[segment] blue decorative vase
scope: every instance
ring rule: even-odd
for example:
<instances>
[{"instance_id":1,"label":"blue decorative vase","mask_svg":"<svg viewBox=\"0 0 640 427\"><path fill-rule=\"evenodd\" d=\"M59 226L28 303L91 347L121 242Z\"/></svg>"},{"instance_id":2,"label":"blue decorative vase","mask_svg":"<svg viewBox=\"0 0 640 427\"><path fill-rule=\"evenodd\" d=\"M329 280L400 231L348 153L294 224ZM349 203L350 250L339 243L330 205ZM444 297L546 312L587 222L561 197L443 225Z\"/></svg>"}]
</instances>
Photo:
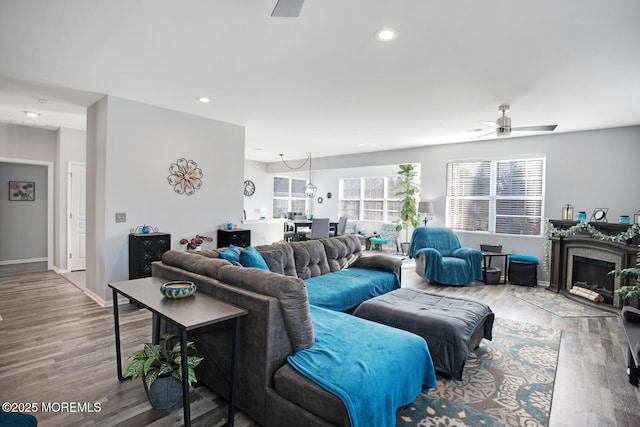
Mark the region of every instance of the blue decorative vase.
<instances>
[{"instance_id":1,"label":"blue decorative vase","mask_svg":"<svg viewBox=\"0 0 640 427\"><path fill-rule=\"evenodd\" d=\"M587 217L586 212L582 211L579 211L577 215L577 221L586 221L587 219Z\"/></svg>"},{"instance_id":2,"label":"blue decorative vase","mask_svg":"<svg viewBox=\"0 0 640 427\"><path fill-rule=\"evenodd\" d=\"M619 216L618 222L621 224L630 224L631 222L630 217L626 215L623 215Z\"/></svg>"},{"instance_id":3,"label":"blue decorative vase","mask_svg":"<svg viewBox=\"0 0 640 427\"><path fill-rule=\"evenodd\" d=\"M150 230L149 226L148 225L144 225L142 228L142 233L144 234L148 234Z\"/></svg>"},{"instance_id":4,"label":"blue decorative vase","mask_svg":"<svg viewBox=\"0 0 640 427\"><path fill-rule=\"evenodd\" d=\"M150 390L146 386L144 376L142 378L144 388L146 392L149 401L154 408L163 410L167 410L175 406L179 402L182 397L182 385L180 381L171 376L157 378L151 385Z\"/></svg>"}]
</instances>

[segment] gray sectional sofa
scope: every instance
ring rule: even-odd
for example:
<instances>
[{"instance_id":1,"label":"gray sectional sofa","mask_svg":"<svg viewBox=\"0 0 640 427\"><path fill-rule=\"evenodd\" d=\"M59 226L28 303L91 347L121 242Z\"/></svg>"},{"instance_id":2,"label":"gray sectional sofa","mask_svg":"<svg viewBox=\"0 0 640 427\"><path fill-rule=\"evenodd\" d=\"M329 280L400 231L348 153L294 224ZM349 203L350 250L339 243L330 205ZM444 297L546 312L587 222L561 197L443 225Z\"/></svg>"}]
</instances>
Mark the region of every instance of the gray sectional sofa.
<instances>
[{"instance_id":1,"label":"gray sectional sofa","mask_svg":"<svg viewBox=\"0 0 640 427\"><path fill-rule=\"evenodd\" d=\"M399 287L401 261L385 255L362 256L360 242L357 236L348 235L317 241L282 243L256 247L274 271L243 267L218 257L221 250L196 252L169 251L152 266L153 275L172 280L191 280L199 287L197 291L247 309L250 313L241 321L236 391L237 407L264 426L332 426L387 425L394 422L396 409L411 402L423 388L435 387L435 375L426 343L417 335L355 317L342 311L318 307L309 303L310 296L305 280L319 282L314 285L321 289L323 278L328 283L339 274L355 275L357 292L341 304L353 305L343 311L349 312L364 300ZM231 325L222 324L210 327L190 336L205 359L197 370L198 380L228 398L231 333ZM341 384L325 386L317 385L325 377L337 376L340 384L341 370L350 363L375 371L371 386L363 388L382 394L381 401L392 402L389 408L370 408L349 404L348 387ZM324 353L325 348L346 361L336 366L324 367L325 371L303 375L294 358L318 351ZM373 349L357 356L359 345L374 349L376 333L391 334L384 344L390 346L377 354ZM363 292L362 278L378 276L396 277L395 285L370 284L368 292ZM336 348L326 337L331 334L331 328L338 329L342 343L355 344L353 349ZM330 323L331 327L321 326L319 318ZM404 354L416 356L418 366ZM391 383L383 388L374 386L387 381ZM372 370L366 367L370 362L377 365ZM372 331L369 335L357 331ZM341 279L334 282L331 286L341 283Z\"/></svg>"}]
</instances>

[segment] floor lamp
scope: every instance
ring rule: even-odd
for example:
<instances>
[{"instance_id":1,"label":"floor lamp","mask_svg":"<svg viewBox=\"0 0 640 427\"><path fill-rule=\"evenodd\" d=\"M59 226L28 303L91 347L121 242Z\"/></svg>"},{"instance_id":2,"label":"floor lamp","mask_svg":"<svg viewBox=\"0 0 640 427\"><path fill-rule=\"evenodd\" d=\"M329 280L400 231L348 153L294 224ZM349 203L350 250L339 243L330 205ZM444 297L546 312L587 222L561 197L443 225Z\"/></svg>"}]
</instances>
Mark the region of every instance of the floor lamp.
<instances>
[{"instance_id":1,"label":"floor lamp","mask_svg":"<svg viewBox=\"0 0 640 427\"><path fill-rule=\"evenodd\" d=\"M429 201L420 201L419 204L418 209L419 213L424 214L424 226L426 226L429 219L432 219L434 210L433 207L433 203Z\"/></svg>"}]
</instances>

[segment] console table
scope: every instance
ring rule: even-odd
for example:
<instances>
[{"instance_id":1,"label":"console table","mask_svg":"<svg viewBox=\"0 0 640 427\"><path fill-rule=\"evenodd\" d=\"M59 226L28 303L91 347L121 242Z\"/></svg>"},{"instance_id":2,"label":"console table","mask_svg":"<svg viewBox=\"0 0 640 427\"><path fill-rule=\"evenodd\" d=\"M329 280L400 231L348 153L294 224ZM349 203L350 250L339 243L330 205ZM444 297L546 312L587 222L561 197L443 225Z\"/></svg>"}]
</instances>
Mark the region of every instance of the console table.
<instances>
[{"instance_id":1,"label":"console table","mask_svg":"<svg viewBox=\"0 0 640 427\"><path fill-rule=\"evenodd\" d=\"M144 278L113 283L109 284L113 292L113 304L117 370L118 380L123 380L122 368L119 319L117 297L119 293L146 309L152 312L155 325L153 329L153 341L156 345L159 341L160 320L163 319L177 326L180 330L182 373L188 373L187 358L187 332L225 321L233 320L234 324L232 339L232 359L228 415L226 426L233 427L235 410L235 392L238 333L240 318L249 312L245 309L236 307L204 294L196 293L189 297L182 299L173 299L165 298L160 291L161 285L169 280L159 277ZM184 374L182 379L184 423L185 427L191 426L188 375Z\"/></svg>"}]
</instances>

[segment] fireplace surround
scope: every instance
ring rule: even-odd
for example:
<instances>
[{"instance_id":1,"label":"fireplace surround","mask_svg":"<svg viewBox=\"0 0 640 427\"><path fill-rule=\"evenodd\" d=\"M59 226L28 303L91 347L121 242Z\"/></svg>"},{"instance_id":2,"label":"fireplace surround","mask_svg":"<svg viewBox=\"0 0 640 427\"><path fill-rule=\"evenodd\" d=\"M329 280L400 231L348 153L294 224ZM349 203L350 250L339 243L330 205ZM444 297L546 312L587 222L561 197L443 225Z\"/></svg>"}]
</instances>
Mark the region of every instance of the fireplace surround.
<instances>
[{"instance_id":1,"label":"fireplace surround","mask_svg":"<svg viewBox=\"0 0 640 427\"><path fill-rule=\"evenodd\" d=\"M602 293L605 298L605 303L597 303L604 308L622 308L622 301L613 291L626 284L623 280L614 275L602 276L603 271L608 268L614 270L627 268L635 266L640 234L624 241L609 241L596 238L586 231L580 231L566 236L551 235L551 249L550 282L549 290L557 292L589 304L588 300L571 295L569 291L576 281L587 282L592 285L606 289ZM612 236L620 234L629 229L630 224L623 224L599 222L592 222L588 224L601 233ZM566 230L578 224L576 221L556 220L548 221L558 230ZM586 261L591 267L583 265ZM574 271L576 268L584 271Z\"/></svg>"}]
</instances>

